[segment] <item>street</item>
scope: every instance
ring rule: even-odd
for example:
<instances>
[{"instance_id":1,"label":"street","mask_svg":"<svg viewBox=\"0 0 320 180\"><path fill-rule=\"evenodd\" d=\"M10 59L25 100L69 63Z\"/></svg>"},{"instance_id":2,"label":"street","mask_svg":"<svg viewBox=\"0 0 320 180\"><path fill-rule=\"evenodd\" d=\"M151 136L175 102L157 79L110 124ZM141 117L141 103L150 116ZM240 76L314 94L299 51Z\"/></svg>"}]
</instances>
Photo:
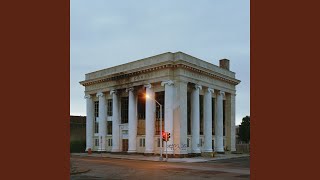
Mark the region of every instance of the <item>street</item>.
<instances>
[{"instance_id":1,"label":"street","mask_svg":"<svg viewBox=\"0 0 320 180\"><path fill-rule=\"evenodd\" d=\"M220 160L197 163L183 163L161 162L121 159L106 158L92 157L74 157L76 156L70 158L73 165L82 168L90 169L90 171L83 173L71 175L71 180L85 180L126 179L145 179L143 180L152 179L183 179L187 180L200 179L217 179L215 180L224 179L250 179L250 157L236 158L232 159Z\"/></svg>"}]
</instances>

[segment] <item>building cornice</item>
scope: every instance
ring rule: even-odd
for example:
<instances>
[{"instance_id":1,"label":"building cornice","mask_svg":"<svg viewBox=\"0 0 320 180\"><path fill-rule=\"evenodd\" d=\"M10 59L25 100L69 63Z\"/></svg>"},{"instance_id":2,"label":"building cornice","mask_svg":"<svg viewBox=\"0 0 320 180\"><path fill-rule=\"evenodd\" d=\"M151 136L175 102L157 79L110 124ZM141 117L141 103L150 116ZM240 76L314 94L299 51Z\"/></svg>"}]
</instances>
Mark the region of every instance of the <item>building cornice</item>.
<instances>
[{"instance_id":1,"label":"building cornice","mask_svg":"<svg viewBox=\"0 0 320 180\"><path fill-rule=\"evenodd\" d=\"M142 69L134 71L131 71L112 74L106 76L88 80L82 81L79 83L84 86L88 86L99 83L104 82L118 80L122 79L127 78L145 73L161 70L166 69L177 69L179 68L184 69L206 75L210 77L236 85L240 83L241 81L216 72L214 72L208 69L206 69L202 67L194 67L194 65L189 64L184 62L184 61L172 62L169 63L156 66Z\"/></svg>"}]
</instances>

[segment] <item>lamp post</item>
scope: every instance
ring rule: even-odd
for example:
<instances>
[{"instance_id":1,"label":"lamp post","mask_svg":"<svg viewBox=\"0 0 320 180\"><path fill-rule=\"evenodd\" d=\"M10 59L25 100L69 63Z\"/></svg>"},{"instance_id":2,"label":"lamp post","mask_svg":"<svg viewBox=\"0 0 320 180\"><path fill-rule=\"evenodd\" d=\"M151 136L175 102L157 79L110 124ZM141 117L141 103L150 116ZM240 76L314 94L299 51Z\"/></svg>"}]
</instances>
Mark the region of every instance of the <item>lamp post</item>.
<instances>
[{"instance_id":1,"label":"lamp post","mask_svg":"<svg viewBox=\"0 0 320 180\"><path fill-rule=\"evenodd\" d=\"M160 130L159 134L160 140L160 155L159 160L162 161L163 161L162 152L162 141L163 143L162 138L162 106L159 102L152 98L147 94L146 95L146 99L148 98L153 100L159 105L160 109Z\"/></svg>"}]
</instances>

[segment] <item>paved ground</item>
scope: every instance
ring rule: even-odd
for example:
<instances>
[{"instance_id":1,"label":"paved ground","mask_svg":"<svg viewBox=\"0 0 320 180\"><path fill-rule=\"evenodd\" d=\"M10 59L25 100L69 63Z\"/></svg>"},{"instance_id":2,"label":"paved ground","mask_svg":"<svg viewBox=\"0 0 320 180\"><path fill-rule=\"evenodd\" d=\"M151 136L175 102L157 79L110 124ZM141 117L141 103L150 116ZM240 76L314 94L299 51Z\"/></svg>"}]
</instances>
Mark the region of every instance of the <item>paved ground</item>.
<instances>
[{"instance_id":1,"label":"paved ground","mask_svg":"<svg viewBox=\"0 0 320 180\"><path fill-rule=\"evenodd\" d=\"M250 179L250 157L235 158L229 159L223 159L212 161L187 163L189 162L168 162L146 161L127 159L106 158L94 156L71 156L71 162L75 167L89 170L88 172L72 175L71 176L71 180L89 180L120 179L162 179L160 180L169 179L182 179L186 180L201 179L226 179L224 180L233 179Z\"/></svg>"}]
</instances>

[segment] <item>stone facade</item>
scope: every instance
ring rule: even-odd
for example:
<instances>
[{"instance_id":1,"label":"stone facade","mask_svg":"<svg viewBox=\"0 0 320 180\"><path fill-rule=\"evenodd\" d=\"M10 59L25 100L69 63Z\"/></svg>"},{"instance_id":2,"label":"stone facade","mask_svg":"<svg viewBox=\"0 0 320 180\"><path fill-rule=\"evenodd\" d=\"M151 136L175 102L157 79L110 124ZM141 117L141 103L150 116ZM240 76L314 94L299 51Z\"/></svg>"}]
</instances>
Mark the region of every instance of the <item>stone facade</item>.
<instances>
[{"instance_id":1,"label":"stone facade","mask_svg":"<svg viewBox=\"0 0 320 180\"><path fill-rule=\"evenodd\" d=\"M168 52L162 54L121 65L86 74L84 81L79 83L85 87L85 96L87 100L87 120L86 127L87 151L90 147L93 151L102 151L154 154L160 153L159 126L160 118L157 102L163 103L163 113L162 126L164 131L171 133L171 137L167 144L167 151L170 156L184 157L190 155L210 155L214 152L223 153L227 151L235 151L235 101L236 85L241 82L235 78L235 73L229 70L229 60L223 59L220 63L220 67L181 52L172 53ZM145 95L151 97L146 99Z\"/></svg>"}]
</instances>

